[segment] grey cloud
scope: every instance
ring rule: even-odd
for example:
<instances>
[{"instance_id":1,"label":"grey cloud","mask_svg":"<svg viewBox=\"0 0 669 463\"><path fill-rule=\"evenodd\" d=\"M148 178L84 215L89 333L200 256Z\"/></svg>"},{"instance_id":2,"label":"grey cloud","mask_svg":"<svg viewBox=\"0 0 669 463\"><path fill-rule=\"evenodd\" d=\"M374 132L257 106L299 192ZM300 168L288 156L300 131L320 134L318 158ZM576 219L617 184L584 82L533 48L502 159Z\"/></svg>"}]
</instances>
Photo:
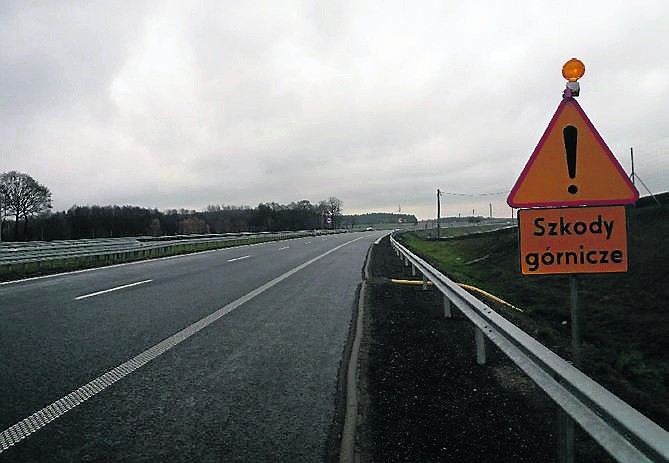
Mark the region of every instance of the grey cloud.
<instances>
[{"instance_id":1,"label":"grey cloud","mask_svg":"<svg viewBox=\"0 0 669 463\"><path fill-rule=\"evenodd\" d=\"M665 2L609 5L606 10L581 4L579 16L564 14L564 6L548 2L522 2L516 9L490 2L426 2L419 8L404 8L400 2L211 2L192 4L174 2L71 3L67 6L13 2L0 15L0 42L11 44L0 49L0 170L26 170L52 189L57 209L79 204L129 203L160 208L202 208L211 203L252 204L262 201L320 200L336 194L350 211L378 210L404 203L420 216L432 216L435 187L473 195L510 188L534 148L558 103L564 83L559 73L562 63L575 54L587 62L581 103L612 148L625 151L628 145L666 138L669 71L659 44L669 27ZM447 211L487 208L493 200L495 209L504 209L504 197L447 197Z\"/></svg>"}]
</instances>

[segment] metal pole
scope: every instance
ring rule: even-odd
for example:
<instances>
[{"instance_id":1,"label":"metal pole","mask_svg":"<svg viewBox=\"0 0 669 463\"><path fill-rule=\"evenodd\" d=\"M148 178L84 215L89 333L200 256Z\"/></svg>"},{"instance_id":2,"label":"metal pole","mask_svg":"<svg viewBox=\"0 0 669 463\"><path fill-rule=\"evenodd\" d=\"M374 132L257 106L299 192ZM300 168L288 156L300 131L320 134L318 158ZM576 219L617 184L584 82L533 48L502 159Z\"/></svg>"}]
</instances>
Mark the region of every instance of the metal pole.
<instances>
[{"instance_id":1,"label":"metal pole","mask_svg":"<svg viewBox=\"0 0 669 463\"><path fill-rule=\"evenodd\" d=\"M578 316L578 295L577 278L576 274L570 274L569 278L570 292L571 331L572 359L576 368L580 368L580 340Z\"/></svg>"},{"instance_id":2,"label":"metal pole","mask_svg":"<svg viewBox=\"0 0 669 463\"><path fill-rule=\"evenodd\" d=\"M634 162L633 147L630 147L631 163L631 177L633 185L635 185L635 177Z\"/></svg>"},{"instance_id":3,"label":"metal pole","mask_svg":"<svg viewBox=\"0 0 669 463\"><path fill-rule=\"evenodd\" d=\"M451 318L452 316L452 305L450 299L449 299L445 296L443 296L443 302L444 314L445 318Z\"/></svg>"},{"instance_id":4,"label":"metal pole","mask_svg":"<svg viewBox=\"0 0 669 463\"><path fill-rule=\"evenodd\" d=\"M558 407L558 414L557 418L558 430L558 463L575 463L575 447L574 422L572 419L562 408Z\"/></svg>"},{"instance_id":5,"label":"metal pole","mask_svg":"<svg viewBox=\"0 0 669 463\"><path fill-rule=\"evenodd\" d=\"M570 416L562 409L558 407L558 459L559 463L575 463L575 435L574 422ZM580 340L578 316L578 295L577 274L569 274L570 298L571 332L572 341L572 359L575 367L579 369L581 365L580 350Z\"/></svg>"},{"instance_id":6,"label":"metal pole","mask_svg":"<svg viewBox=\"0 0 669 463\"><path fill-rule=\"evenodd\" d=\"M484 365L486 362L485 337L484 333L480 328L476 327L474 328L475 332L476 356L477 362L480 365Z\"/></svg>"},{"instance_id":7,"label":"metal pole","mask_svg":"<svg viewBox=\"0 0 669 463\"><path fill-rule=\"evenodd\" d=\"M441 239L440 238L440 197L441 193L439 188L437 188L437 240Z\"/></svg>"}]
</instances>

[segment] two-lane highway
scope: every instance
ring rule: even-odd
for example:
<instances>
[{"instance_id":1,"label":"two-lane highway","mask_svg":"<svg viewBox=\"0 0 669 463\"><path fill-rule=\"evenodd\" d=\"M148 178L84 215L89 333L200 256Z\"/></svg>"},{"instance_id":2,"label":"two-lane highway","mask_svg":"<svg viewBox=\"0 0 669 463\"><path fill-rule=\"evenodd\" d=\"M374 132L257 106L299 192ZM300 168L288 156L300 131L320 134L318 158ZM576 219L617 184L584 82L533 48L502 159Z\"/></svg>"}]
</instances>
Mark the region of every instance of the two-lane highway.
<instances>
[{"instance_id":1,"label":"two-lane highway","mask_svg":"<svg viewBox=\"0 0 669 463\"><path fill-rule=\"evenodd\" d=\"M366 251L380 233L365 233L303 238L143 262L0 285L0 460L15 461L207 461L322 461L334 410L336 381Z\"/></svg>"}]
</instances>

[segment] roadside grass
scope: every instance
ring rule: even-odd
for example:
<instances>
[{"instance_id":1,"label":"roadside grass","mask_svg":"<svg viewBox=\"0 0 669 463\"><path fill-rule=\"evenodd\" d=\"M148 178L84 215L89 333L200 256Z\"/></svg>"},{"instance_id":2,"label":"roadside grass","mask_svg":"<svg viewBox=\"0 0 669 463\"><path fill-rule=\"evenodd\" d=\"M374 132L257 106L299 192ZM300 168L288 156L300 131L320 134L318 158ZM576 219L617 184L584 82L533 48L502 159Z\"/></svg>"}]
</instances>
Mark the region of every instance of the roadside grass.
<instances>
[{"instance_id":1,"label":"roadside grass","mask_svg":"<svg viewBox=\"0 0 669 463\"><path fill-rule=\"evenodd\" d=\"M666 278L669 273L669 205L627 208L629 269L627 273L578 275L582 370L664 428L669 429L669 321L669 285ZM522 313L497 307L500 312L555 352L569 360L570 356L569 284L567 275L521 275L519 261L517 229L513 229L438 241L428 240L413 232L401 236L405 243L455 281L473 285L491 293L522 309Z\"/></svg>"},{"instance_id":2,"label":"roadside grass","mask_svg":"<svg viewBox=\"0 0 669 463\"><path fill-rule=\"evenodd\" d=\"M440 238L443 239L455 238L465 235L470 235L480 233L484 233L490 231L495 230L515 224L515 219L513 222L509 219L486 219L486 221L478 224L461 224L453 226L443 225L440 230ZM414 233L419 237L425 239L429 239L436 238L436 227L424 230L418 230Z\"/></svg>"}]
</instances>

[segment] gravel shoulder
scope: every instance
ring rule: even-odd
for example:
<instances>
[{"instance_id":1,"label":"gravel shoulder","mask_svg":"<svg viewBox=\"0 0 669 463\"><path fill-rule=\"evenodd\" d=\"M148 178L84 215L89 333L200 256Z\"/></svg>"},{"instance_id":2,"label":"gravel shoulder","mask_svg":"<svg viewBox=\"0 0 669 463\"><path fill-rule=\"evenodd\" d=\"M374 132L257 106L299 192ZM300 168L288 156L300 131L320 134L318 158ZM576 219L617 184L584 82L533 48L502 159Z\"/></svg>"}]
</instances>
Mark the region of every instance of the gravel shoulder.
<instances>
[{"instance_id":1,"label":"gravel shoulder","mask_svg":"<svg viewBox=\"0 0 669 463\"><path fill-rule=\"evenodd\" d=\"M359 409L356 450L360 462L549 462L557 460L556 428L557 408L515 365L488 343L487 365L478 365L476 361L473 329L470 323L456 312L454 318L444 318L442 296L436 289L390 283L389 278L415 279L392 251L387 237L379 244L374 246L370 256L370 278L365 293L364 328L360 351L359 376ZM586 461L607 461L606 457L586 441L580 455Z\"/></svg>"}]
</instances>

